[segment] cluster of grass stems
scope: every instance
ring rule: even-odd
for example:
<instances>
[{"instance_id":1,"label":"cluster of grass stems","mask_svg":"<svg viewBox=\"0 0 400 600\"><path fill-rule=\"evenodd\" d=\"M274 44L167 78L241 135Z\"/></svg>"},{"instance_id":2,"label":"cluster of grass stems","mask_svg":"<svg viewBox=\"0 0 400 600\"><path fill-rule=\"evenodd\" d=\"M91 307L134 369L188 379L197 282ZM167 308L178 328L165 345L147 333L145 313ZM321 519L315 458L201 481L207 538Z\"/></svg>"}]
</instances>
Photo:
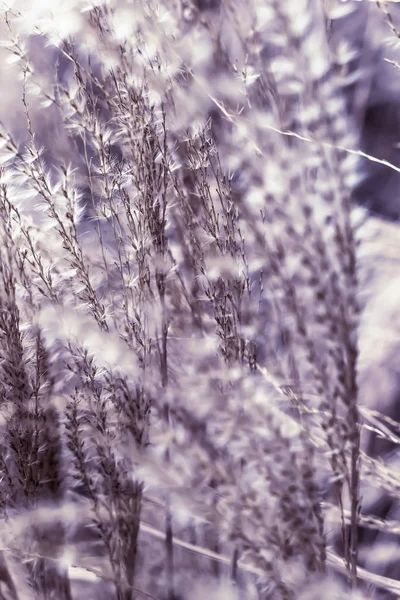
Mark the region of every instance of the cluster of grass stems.
<instances>
[{"instance_id":1,"label":"cluster of grass stems","mask_svg":"<svg viewBox=\"0 0 400 600\"><path fill-rule=\"evenodd\" d=\"M12 7L5 13L6 49L20 79L24 135L14 133L5 123L0 132L0 471L0 599L21 600L237 598L284 600L391 597L400 596L400 582L364 569L359 554L360 531L370 528L392 536L400 534L400 523L363 512L362 499L372 488L399 500L400 477L391 466L364 451L362 430L399 444L400 424L363 406L358 387L360 301L358 278L358 213L352 206L352 189L358 180L362 155L344 91L351 53L328 43L331 28L359 5L349 3L327 13L318 0L225 0L196 3L167 0L110 0L72 3L69 11L27 23L27 16ZM54 140L43 127L43 115L54 124ZM395 32L388 4L381 7Z\"/></svg>"}]
</instances>

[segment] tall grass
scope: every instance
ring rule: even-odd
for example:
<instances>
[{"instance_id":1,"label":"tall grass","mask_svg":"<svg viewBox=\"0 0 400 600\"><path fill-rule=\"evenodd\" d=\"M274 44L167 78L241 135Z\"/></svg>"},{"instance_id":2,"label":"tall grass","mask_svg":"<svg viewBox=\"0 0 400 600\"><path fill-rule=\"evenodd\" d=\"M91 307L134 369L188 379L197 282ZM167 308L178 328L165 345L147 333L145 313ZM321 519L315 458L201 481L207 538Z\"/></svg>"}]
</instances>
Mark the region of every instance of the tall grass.
<instances>
[{"instance_id":1,"label":"tall grass","mask_svg":"<svg viewBox=\"0 0 400 600\"><path fill-rule=\"evenodd\" d=\"M399 596L400 582L367 569L360 534L369 528L391 536L398 535L400 523L363 511L363 499L374 492L399 500L400 478L393 466L366 452L362 431L398 445L399 423L365 405L359 390L360 326L364 319L359 245L365 213L353 207L352 193L362 174L361 157L395 171L397 166L359 150L359 133L346 93L353 54L350 38L337 45L329 36L347 15L360 10L358 3L327 7L316 0L190 2L119 0L76 2L11 8L4 13L6 38L4 44L20 85L20 123L5 121L0 132L0 261L1 535L0 598L44 600L226 598L297 600ZM396 31L388 4L383 15Z\"/></svg>"}]
</instances>

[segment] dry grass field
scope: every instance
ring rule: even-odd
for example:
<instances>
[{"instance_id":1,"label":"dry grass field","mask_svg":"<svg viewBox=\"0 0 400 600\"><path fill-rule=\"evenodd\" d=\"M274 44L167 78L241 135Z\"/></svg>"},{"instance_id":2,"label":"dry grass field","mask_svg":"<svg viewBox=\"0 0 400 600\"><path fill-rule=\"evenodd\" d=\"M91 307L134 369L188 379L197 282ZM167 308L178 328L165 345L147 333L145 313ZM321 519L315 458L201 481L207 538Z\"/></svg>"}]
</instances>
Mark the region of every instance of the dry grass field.
<instances>
[{"instance_id":1,"label":"dry grass field","mask_svg":"<svg viewBox=\"0 0 400 600\"><path fill-rule=\"evenodd\" d=\"M399 540L400 530L400 301L400 145L400 23L397 2L297 0L0 0L0 600L372 600L400 598Z\"/></svg>"}]
</instances>

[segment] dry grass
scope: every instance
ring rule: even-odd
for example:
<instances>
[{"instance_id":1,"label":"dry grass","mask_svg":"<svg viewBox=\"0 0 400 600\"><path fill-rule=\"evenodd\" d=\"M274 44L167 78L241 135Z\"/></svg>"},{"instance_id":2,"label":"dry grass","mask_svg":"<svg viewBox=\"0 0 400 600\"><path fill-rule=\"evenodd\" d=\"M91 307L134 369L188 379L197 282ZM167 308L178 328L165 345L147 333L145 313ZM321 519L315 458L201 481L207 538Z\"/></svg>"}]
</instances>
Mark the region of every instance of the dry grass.
<instances>
[{"instance_id":1,"label":"dry grass","mask_svg":"<svg viewBox=\"0 0 400 600\"><path fill-rule=\"evenodd\" d=\"M51 19L45 6L5 12L6 49L21 83L21 111L25 126L5 123L0 132L0 290L1 512L0 599L34 600L232 598L291 600L392 597L400 594L400 582L368 568L362 532L370 529L391 537L399 534L399 521L363 511L363 500L375 493L399 500L400 481L395 464L369 453L363 434L399 444L400 423L363 402L361 369L366 359L360 346L365 328L365 257L359 240L368 236L351 199L362 170L359 158L396 171L396 164L360 151L357 124L346 103L351 51L327 40L341 22L343 9L312 0L200 2L110 0L93 4L78 0L53 7ZM397 30L388 4L380 7L394 34ZM349 2L348 15L363 10Z\"/></svg>"}]
</instances>

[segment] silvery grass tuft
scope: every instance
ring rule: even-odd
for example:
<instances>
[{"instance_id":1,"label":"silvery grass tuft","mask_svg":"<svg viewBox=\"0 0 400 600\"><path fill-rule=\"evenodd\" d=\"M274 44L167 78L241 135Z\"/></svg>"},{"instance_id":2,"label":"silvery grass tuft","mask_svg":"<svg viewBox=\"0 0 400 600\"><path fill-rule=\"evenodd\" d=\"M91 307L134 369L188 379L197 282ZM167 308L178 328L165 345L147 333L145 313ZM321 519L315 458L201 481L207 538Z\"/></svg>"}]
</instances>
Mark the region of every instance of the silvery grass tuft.
<instances>
[{"instance_id":1,"label":"silvery grass tuft","mask_svg":"<svg viewBox=\"0 0 400 600\"><path fill-rule=\"evenodd\" d=\"M140 599L257 599L286 600L390 598L400 594L400 582L366 568L360 534L369 528L392 535L399 533L400 524L363 511L362 499L374 490L399 500L400 478L391 465L366 452L361 442L364 430L398 445L399 423L385 416L365 408L359 390L359 322L363 319L358 246L365 213L352 207L352 191L361 177L359 134L346 94L346 74L356 49L331 42L332 29L361 8L355 3L326 5L316 0L222 0L195 2L117 0L77 1L57 4L8 2L4 10L4 49L20 94L18 124L11 118L0 128L0 287L1 509L0 599L20 600ZM396 27L385 4L385 18Z\"/></svg>"}]
</instances>

